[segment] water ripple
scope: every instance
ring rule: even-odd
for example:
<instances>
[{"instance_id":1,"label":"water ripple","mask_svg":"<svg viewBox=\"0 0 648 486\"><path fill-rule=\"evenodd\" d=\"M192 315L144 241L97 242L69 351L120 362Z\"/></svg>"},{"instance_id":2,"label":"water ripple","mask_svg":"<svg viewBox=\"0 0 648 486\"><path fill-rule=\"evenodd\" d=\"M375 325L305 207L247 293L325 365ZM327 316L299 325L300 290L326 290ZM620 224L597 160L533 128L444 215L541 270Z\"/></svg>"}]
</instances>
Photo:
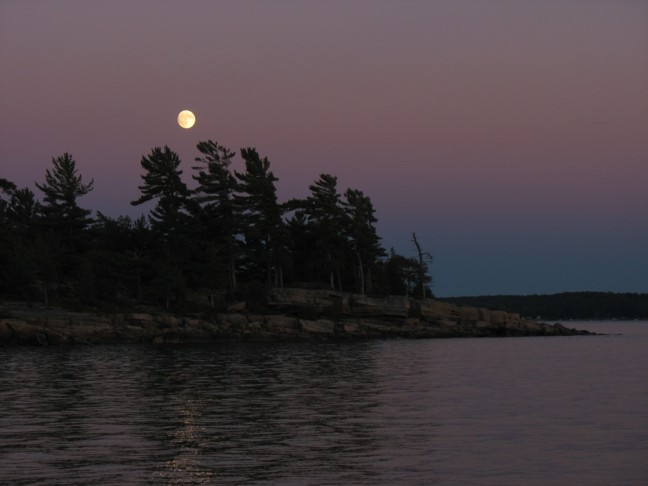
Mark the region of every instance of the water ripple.
<instances>
[{"instance_id":1,"label":"water ripple","mask_svg":"<svg viewBox=\"0 0 648 486\"><path fill-rule=\"evenodd\" d=\"M602 338L590 337L324 343L231 344L216 346L106 346L28 349L0 348L0 481L13 484L275 484L445 484L458 482L495 484L540 483L639 484L648 478L644 460L648 445L648 401L645 345L648 341L647 325L634 337Z\"/></svg>"}]
</instances>

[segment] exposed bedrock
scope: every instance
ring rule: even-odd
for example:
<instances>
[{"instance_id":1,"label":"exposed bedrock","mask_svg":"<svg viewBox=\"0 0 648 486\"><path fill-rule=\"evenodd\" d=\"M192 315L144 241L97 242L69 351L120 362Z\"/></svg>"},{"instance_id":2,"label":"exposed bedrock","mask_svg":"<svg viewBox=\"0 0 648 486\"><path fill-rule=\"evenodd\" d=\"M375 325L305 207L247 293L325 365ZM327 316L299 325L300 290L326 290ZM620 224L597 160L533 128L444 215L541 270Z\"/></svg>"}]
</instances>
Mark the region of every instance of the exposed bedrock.
<instances>
[{"instance_id":1,"label":"exposed bedrock","mask_svg":"<svg viewBox=\"0 0 648 486\"><path fill-rule=\"evenodd\" d=\"M0 315L10 317L0 318L0 344L48 345L118 343L197 343L239 340L261 341L274 340L397 338L500 337L509 336L558 336L592 334L587 331L571 329L559 324L549 324L522 319L518 314L457 305L431 299L421 300L400 296L377 298L333 291L284 288L272 290L268 302L269 312L262 314L243 312L214 314L207 316L180 316L157 312L99 314L86 312L75 312L22 303L0 303Z\"/></svg>"}]
</instances>

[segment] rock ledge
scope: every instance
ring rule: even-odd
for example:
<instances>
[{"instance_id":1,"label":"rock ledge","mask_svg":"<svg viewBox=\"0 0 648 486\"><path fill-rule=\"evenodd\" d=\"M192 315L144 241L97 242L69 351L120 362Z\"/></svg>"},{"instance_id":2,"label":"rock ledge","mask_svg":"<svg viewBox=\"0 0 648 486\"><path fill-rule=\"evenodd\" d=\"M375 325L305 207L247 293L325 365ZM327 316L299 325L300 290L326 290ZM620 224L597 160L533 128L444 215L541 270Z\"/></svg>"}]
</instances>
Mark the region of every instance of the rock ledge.
<instances>
[{"instance_id":1,"label":"rock ledge","mask_svg":"<svg viewBox=\"0 0 648 486\"><path fill-rule=\"evenodd\" d=\"M51 345L117 343L199 343L225 341L312 340L387 338L430 338L591 335L588 331L571 329L557 323L552 325L523 319L517 314L456 305L436 300L420 300L399 296L376 298L331 291L284 288L273 290L268 303L273 313L262 314L244 313L223 313L201 318L149 312L104 314L70 311L31 304L6 302L0 304L0 315L9 317L0 319L0 345Z\"/></svg>"}]
</instances>

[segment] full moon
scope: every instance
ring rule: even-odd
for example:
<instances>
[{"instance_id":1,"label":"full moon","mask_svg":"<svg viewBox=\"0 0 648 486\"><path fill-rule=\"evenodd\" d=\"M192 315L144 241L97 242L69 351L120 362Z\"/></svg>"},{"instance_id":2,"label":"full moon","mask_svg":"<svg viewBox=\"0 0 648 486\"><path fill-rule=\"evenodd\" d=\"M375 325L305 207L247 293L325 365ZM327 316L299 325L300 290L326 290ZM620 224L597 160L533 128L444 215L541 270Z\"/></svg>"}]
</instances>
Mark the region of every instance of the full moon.
<instances>
[{"instance_id":1,"label":"full moon","mask_svg":"<svg viewBox=\"0 0 648 486\"><path fill-rule=\"evenodd\" d=\"M188 110L184 110L179 113L177 120L179 125L183 128L188 129L194 126L196 119L195 114Z\"/></svg>"}]
</instances>

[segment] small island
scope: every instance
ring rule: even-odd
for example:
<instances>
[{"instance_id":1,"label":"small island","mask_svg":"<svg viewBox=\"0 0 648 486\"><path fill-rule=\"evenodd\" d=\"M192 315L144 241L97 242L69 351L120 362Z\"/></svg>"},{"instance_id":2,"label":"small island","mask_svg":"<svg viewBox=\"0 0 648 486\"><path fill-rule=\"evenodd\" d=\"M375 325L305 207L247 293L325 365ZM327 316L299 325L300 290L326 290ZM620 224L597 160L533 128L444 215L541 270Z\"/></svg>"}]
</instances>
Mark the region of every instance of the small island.
<instances>
[{"instance_id":1,"label":"small island","mask_svg":"<svg viewBox=\"0 0 648 486\"><path fill-rule=\"evenodd\" d=\"M236 153L209 139L198 143L191 188L183 182L180 157L167 146L153 148L140 162L143 171L139 197L131 205L153 205L147 216L114 218L80 207L76 200L92 191L94 181L84 182L70 153L53 158L43 182L34 184L43 194L42 202L28 187L19 189L13 182L0 178L0 344L146 343L197 343L230 340L272 340L567 335L588 333L561 326L530 321L515 313L453 304L435 299L430 287L429 264L432 258L412 232L413 257L385 250L377 233L375 212L371 199L359 189L338 190L337 177L323 173L309 188L309 195L279 203L269 160L250 147L239 150L244 170L233 170L231 165Z\"/></svg>"}]
</instances>

